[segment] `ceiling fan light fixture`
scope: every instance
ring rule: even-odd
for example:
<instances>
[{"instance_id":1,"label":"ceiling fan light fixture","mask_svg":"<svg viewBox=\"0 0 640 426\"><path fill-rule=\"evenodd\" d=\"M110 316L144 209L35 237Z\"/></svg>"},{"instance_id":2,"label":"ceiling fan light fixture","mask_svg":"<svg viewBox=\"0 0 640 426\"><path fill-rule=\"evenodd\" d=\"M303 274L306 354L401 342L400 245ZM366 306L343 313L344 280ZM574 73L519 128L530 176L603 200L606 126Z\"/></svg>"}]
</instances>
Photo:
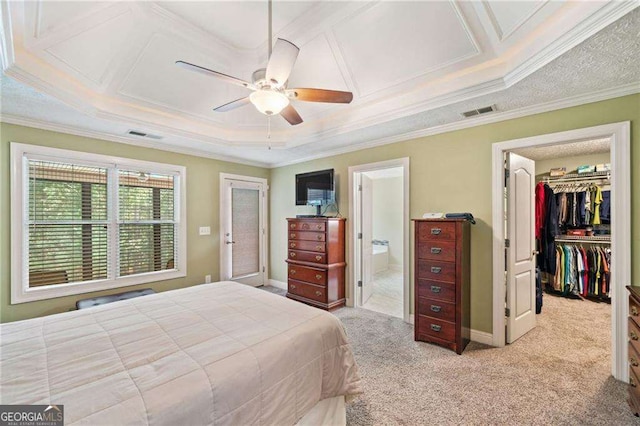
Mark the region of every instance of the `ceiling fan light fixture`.
<instances>
[{"instance_id":1,"label":"ceiling fan light fixture","mask_svg":"<svg viewBox=\"0 0 640 426\"><path fill-rule=\"evenodd\" d=\"M252 104L262 113L266 115L270 115L279 114L284 108L288 106L290 102L288 97L282 93L271 90L257 90L250 94L249 98Z\"/></svg>"}]
</instances>

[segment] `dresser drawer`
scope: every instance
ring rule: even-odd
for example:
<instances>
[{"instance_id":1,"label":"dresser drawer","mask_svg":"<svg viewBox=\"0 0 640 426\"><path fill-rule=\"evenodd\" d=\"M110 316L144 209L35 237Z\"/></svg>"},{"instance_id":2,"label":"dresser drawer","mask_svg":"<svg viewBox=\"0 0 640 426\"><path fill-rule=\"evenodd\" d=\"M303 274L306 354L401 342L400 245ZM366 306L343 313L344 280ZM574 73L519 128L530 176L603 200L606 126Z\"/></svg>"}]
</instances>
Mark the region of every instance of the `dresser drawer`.
<instances>
[{"instance_id":1,"label":"dresser drawer","mask_svg":"<svg viewBox=\"0 0 640 426\"><path fill-rule=\"evenodd\" d=\"M301 251L295 250L289 250L288 255L288 259L293 260L308 262L315 263L319 263L326 264L326 254L322 253Z\"/></svg>"},{"instance_id":2,"label":"dresser drawer","mask_svg":"<svg viewBox=\"0 0 640 426\"><path fill-rule=\"evenodd\" d=\"M455 282L455 263L423 260L418 260L418 266L417 277L421 279L428 279L453 283Z\"/></svg>"},{"instance_id":3,"label":"dresser drawer","mask_svg":"<svg viewBox=\"0 0 640 426\"><path fill-rule=\"evenodd\" d=\"M323 222L308 220L298 220L289 222L289 230L314 231L325 231L325 223Z\"/></svg>"},{"instance_id":4,"label":"dresser drawer","mask_svg":"<svg viewBox=\"0 0 640 426\"><path fill-rule=\"evenodd\" d=\"M418 226L418 236L420 241L427 240L455 240L456 224L452 222L451 223L443 222L417 222Z\"/></svg>"},{"instance_id":5,"label":"dresser drawer","mask_svg":"<svg viewBox=\"0 0 640 426\"><path fill-rule=\"evenodd\" d=\"M455 304L453 303L444 302L440 300L418 297L418 312L419 314L446 321L455 322Z\"/></svg>"},{"instance_id":6,"label":"dresser drawer","mask_svg":"<svg viewBox=\"0 0 640 426\"><path fill-rule=\"evenodd\" d=\"M419 314L418 323L418 334L423 334L436 337L446 341L453 341L455 338L455 324L445 321L440 320Z\"/></svg>"},{"instance_id":7,"label":"dresser drawer","mask_svg":"<svg viewBox=\"0 0 640 426\"><path fill-rule=\"evenodd\" d=\"M427 280L419 279L417 281L417 293L418 297L422 297L430 299L434 299L448 302L455 303L456 295L455 285L450 283L446 283Z\"/></svg>"},{"instance_id":8,"label":"dresser drawer","mask_svg":"<svg viewBox=\"0 0 640 426\"><path fill-rule=\"evenodd\" d=\"M638 373L635 369L630 367L629 370L629 392L635 397L636 401L640 401L640 381L638 377Z\"/></svg>"},{"instance_id":9,"label":"dresser drawer","mask_svg":"<svg viewBox=\"0 0 640 426\"><path fill-rule=\"evenodd\" d=\"M630 316L628 319L628 334L629 342L634 348L640 354L640 329L635 322Z\"/></svg>"},{"instance_id":10,"label":"dresser drawer","mask_svg":"<svg viewBox=\"0 0 640 426\"><path fill-rule=\"evenodd\" d=\"M630 343L628 346L628 353L629 363L630 367L633 367L640 368L640 356L633 346Z\"/></svg>"},{"instance_id":11,"label":"dresser drawer","mask_svg":"<svg viewBox=\"0 0 640 426\"><path fill-rule=\"evenodd\" d=\"M314 284L319 285L326 285L326 278L327 274L325 270L313 268L297 265L289 264L288 269L289 278Z\"/></svg>"},{"instance_id":12,"label":"dresser drawer","mask_svg":"<svg viewBox=\"0 0 640 426\"><path fill-rule=\"evenodd\" d=\"M326 252L326 243L322 242L310 241L305 241L293 240L289 242L289 248L292 249L320 252L322 253Z\"/></svg>"},{"instance_id":13,"label":"dresser drawer","mask_svg":"<svg viewBox=\"0 0 640 426\"><path fill-rule=\"evenodd\" d=\"M327 294L325 286L319 286L290 279L288 281L288 289L289 293L290 293L320 302L325 303L327 302Z\"/></svg>"},{"instance_id":14,"label":"dresser drawer","mask_svg":"<svg viewBox=\"0 0 640 426\"><path fill-rule=\"evenodd\" d=\"M289 231L289 240L298 240L315 241L324 242L326 239L326 234L323 232L296 231Z\"/></svg>"},{"instance_id":15,"label":"dresser drawer","mask_svg":"<svg viewBox=\"0 0 640 426\"><path fill-rule=\"evenodd\" d=\"M455 261L455 241L439 241L427 240L418 244L418 258L422 259L444 261Z\"/></svg>"},{"instance_id":16,"label":"dresser drawer","mask_svg":"<svg viewBox=\"0 0 640 426\"><path fill-rule=\"evenodd\" d=\"M640 323L640 307L633 298L629 297L629 316L633 318L637 323Z\"/></svg>"}]
</instances>

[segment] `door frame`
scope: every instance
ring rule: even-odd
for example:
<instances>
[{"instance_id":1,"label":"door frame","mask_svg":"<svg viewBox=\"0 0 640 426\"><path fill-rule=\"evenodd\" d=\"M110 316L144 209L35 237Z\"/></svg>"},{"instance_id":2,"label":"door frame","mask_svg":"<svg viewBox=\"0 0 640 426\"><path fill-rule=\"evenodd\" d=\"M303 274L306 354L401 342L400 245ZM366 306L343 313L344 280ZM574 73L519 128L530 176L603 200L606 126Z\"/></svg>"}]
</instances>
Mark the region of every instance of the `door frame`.
<instances>
[{"instance_id":1,"label":"door frame","mask_svg":"<svg viewBox=\"0 0 640 426\"><path fill-rule=\"evenodd\" d=\"M226 217L224 196L225 188L225 180L232 180L262 184L264 189L264 194L262 198L262 224L263 234L261 240L261 261L264 271L264 276L263 285L269 282L269 265L268 261L269 257L269 242L269 212L268 208L269 192L268 180L264 178L225 173L220 172L219 177L219 233L218 237L219 249L219 271L218 278L221 279L223 266L227 260L224 248L225 218Z\"/></svg>"},{"instance_id":2,"label":"door frame","mask_svg":"<svg viewBox=\"0 0 640 426\"><path fill-rule=\"evenodd\" d=\"M547 146L584 141L599 138L609 138L611 142L610 152L611 172L612 237L611 246L613 254L612 259L611 318L612 325L612 374L616 379L628 382L627 324L628 308L625 286L631 284L631 220L630 141L630 121L615 123L494 143L492 147L492 217L493 241L493 345L499 347L505 346L505 325L504 308L505 294L504 273L505 269L504 248L504 215L503 208L504 164L504 153L518 148Z\"/></svg>"},{"instance_id":3,"label":"door frame","mask_svg":"<svg viewBox=\"0 0 640 426\"><path fill-rule=\"evenodd\" d=\"M353 307L357 306L357 273L361 261L356 261L358 242L356 230L360 221L360 199L358 195L358 177L360 173L390 168L403 167L403 173L403 300L403 320L410 324L410 293L411 289L410 276L410 171L410 161L408 157L348 167L349 219L347 229L348 249L347 288L351 290L346 301L347 306Z\"/></svg>"}]
</instances>

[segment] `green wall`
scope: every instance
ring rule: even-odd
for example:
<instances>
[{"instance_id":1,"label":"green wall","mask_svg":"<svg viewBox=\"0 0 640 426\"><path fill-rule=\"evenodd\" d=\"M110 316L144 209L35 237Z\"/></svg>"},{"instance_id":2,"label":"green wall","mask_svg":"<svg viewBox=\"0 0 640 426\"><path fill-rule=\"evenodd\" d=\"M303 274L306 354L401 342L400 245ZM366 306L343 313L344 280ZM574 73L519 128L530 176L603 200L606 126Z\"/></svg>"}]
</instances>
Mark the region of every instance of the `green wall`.
<instances>
[{"instance_id":1,"label":"green wall","mask_svg":"<svg viewBox=\"0 0 640 426\"><path fill-rule=\"evenodd\" d=\"M403 157L410 157L410 217L421 217L424 212L472 212L478 221L472 228L471 242L471 327L488 333L492 331L492 276L491 145L496 142L623 121L632 121L632 243L633 277L640 280L640 174L636 171L640 163L640 132L634 131L640 123L640 94L565 109L392 144L279 168L271 170L270 249L271 279L286 281L286 239L285 218L302 212L294 203L294 174L328 168L335 168L339 194L339 209L343 216L348 216L348 167ZM346 294L352 293L348 286Z\"/></svg>"},{"instance_id":2,"label":"green wall","mask_svg":"<svg viewBox=\"0 0 640 426\"><path fill-rule=\"evenodd\" d=\"M219 278L219 173L224 172L268 178L270 169L254 167L233 163L145 148L1 123L0 130L0 322L7 322L65 311L74 308L76 300L84 298L120 292L124 289L115 289L47 300L10 305L10 164L10 142L16 142L151 161L167 163L185 166L187 171L187 248L188 252L187 277L178 279L127 287L127 290L139 288L151 287L158 291L163 291L203 283L205 275L211 274L214 281ZM198 226L211 226L211 236L198 236Z\"/></svg>"}]
</instances>

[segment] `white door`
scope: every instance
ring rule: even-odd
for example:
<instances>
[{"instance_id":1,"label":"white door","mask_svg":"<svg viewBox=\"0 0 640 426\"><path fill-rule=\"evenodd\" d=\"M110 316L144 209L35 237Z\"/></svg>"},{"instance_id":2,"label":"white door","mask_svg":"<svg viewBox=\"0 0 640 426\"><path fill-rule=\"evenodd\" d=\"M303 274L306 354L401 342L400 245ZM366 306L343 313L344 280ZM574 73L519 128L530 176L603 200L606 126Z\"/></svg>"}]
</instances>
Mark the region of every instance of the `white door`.
<instances>
[{"instance_id":1,"label":"white door","mask_svg":"<svg viewBox=\"0 0 640 426\"><path fill-rule=\"evenodd\" d=\"M221 230L220 239L221 261L221 280L231 280L254 286L260 286L265 284L265 218L264 213L266 184L262 182L250 181L221 177Z\"/></svg>"},{"instance_id":2,"label":"white door","mask_svg":"<svg viewBox=\"0 0 640 426\"><path fill-rule=\"evenodd\" d=\"M373 292L373 247L372 243L373 237L373 190L372 179L367 176L363 172L361 180L361 191L362 201L361 206L362 258L362 298L361 305L365 304L371 296Z\"/></svg>"},{"instance_id":3,"label":"white door","mask_svg":"<svg viewBox=\"0 0 640 426\"><path fill-rule=\"evenodd\" d=\"M535 223L534 208L535 162L531 160L512 153L507 153L507 168L509 172L507 182L507 218L506 237L510 243L506 246L507 264L507 284L506 305L508 314L506 324L507 330L506 335L507 343L511 343L518 339L536 326L535 273L535 251L534 228Z\"/></svg>"}]
</instances>

